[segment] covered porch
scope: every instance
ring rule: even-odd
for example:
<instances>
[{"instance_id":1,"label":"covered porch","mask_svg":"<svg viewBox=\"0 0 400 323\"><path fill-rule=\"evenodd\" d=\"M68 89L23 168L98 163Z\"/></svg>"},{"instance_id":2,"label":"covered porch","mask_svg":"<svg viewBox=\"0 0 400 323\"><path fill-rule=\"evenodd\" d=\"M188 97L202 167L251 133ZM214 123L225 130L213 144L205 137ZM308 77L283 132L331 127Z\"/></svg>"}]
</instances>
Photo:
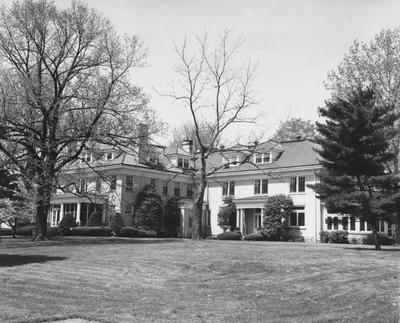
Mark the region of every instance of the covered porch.
<instances>
[{"instance_id":1,"label":"covered porch","mask_svg":"<svg viewBox=\"0 0 400 323\"><path fill-rule=\"evenodd\" d=\"M101 215L101 222L104 223L106 222L106 207L107 203L102 199L96 197L96 199L90 199L87 197L81 197L68 193L61 196L57 196L52 199L51 203L48 217L48 221L51 227L56 227L63 217L67 214L71 214L75 218L77 225L82 226L86 225L92 213L97 212Z\"/></svg>"},{"instance_id":2,"label":"covered porch","mask_svg":"<svg viewBox=\"0 0 400 323\"><path fill-rule=\"evenodd\" d=\"M236 206L236 225L239 229L242 234L245 235L256 233L262 229L262 222L264 214L264 205L266 200L266 196L254 196L245 198L233 199Z\"/></svg>"}]
</instances>

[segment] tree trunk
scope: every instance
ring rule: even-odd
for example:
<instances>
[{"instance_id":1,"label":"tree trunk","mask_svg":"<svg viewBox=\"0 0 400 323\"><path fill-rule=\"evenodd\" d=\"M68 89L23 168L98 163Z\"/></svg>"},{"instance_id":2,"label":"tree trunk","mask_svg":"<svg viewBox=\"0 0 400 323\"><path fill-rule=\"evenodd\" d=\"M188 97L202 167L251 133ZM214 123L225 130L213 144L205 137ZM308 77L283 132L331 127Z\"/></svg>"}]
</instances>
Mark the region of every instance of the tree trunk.
<instances>
[{"instance_id":1,"label":"tree trunk","mask_svg":"<svg viewBox=\"0 0 400 323\"><path fill-rule=\"evenodd\" d=\"M48 240L47 227L47 222L48 212L50 207L51 191L51 186L47 185L47 183L42 186L44 187L39 187L37 191L36 219L35 224L35 230L34 234L32 238L33 241L38 240Z\"/></svg>"},{"instance_id":2,"label":"tree trunk","mask_svg":"<svg viewBox=\"0 0 400 323\"><path fill-rule=\"evenodd\" d=\"M196 196L193 205L193 223L192 240L199 240L204 237L203 232L202 222L203 214L203 207L205 188L207 183L206 180L206 163L204 155L204 151L202 151L200 158L201 162L200 177L200 181Z\"/></svg>"},{"instance_id":3,"label":"tree trunk","mask_svg":"<svg viewBox=\"0 0 400 323\"><path fill-rule=\"evenodd\" d=\"M377 223L375 222L371 224L372 230L372 234L375 246L375 250L381 250L381 246L378 233L377 232Z\"/></svg>"}]
</instances>

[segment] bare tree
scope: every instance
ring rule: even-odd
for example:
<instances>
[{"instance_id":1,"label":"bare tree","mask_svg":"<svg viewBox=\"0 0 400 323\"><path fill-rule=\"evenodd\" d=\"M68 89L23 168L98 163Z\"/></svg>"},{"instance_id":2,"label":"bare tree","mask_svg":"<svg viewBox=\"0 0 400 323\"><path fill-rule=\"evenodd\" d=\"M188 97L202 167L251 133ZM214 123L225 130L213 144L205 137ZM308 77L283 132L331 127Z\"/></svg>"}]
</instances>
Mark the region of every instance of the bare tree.
<instances>
[{"instance_id":1,"label":"bare tree","mask_svg":"<svg viewBox=\"0 0 400 323\"><path fill-rule=\"evenodd\" d=\"M207 183L207 177L222 167L226 167L229 163L228 159L225 165L210 163L211 158L217 154L229 154L230 149L224 148L219 145L226 131L237 123L254 123L256 118L250 109L256 103L252 86L255 71L255 67L250 60L238 65L237 60L237 54L243 42L241 38L234 42L230 42L230 33L226 31L220 34L218 43L210 49L206 36L196 38L197 45L192 52L186 37L181 46L175 48L178 60L176 67L178 90L174 87L168 95L174 99L183 103L191 113L194 136L195 140L198 144L198 149L195 155L195 172L197 187L194 197L193 218L193 228L192 239L196 240L203 237L202 222L204 194ZM254 150L254 144L250 147L237 145L232 151L245 151L245 157L239 162L243 163L249 160L250 150ZM207 137L204 138L202 128L207 127Z\"/></svg>"},{"instance_id":2,"label":"bare tree","mask_svg":"<svg viewBox=\"0 0 400 323\"><path fill-rule=\"evenodd\" d=\"M146 54L142 44L137 37L118 36L109 21L83 3L73 2L69 8L59 9L51 2L44 0L25 0L21 2L15 2L9 7L3 6L0 11L0 58L1 62L0 87L0 150L13 164L15 169L32 182L37 189L36 222L38 238L43 239L47 236L46 224L53 184L59 174L78 158L89 142L117 143L128 144L135 139L137 131L136 126L146 116L147 110L146 99L139 88L131 83L130 79L133 68L140 66Z\"/></svg>"},{"instance_id":3,"label":"bare tree","mask_svg":"<svg viewBox=\"0 0 400 323\"><path fill-rule=\"evenodd\" d=\"M278 128L272 138L273 141L282 142L287 141L291 141L305 139L314 139L316 134L316 127L314 123L310 120L303 120L300 118L292 118L285 121L280 121Z\"/></svg>"}]
</instances>

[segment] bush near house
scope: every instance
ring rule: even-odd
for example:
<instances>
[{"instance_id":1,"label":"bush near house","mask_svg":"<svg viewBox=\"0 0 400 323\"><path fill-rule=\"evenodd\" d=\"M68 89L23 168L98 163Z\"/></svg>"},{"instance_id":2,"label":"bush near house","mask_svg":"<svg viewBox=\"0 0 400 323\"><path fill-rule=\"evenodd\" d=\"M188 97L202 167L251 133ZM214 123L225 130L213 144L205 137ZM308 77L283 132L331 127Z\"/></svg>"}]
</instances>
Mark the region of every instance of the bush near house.
<instances>
[{"instance_id":1,"label":"bush near house","mask_svg":"<svg viewBox=\"0 0 400 323\"><path fill-rule=\"evenodd\" d=\"M230 229L233 229L236 225L236 207L231 196L230 196L223 198L223 204L219 209L218 215L217 216L218 226L222 228L224 232Z\"/></svg>"},{"instance_id":2,"label":"bush near house","mask_svg":"<svg viewBox=\"0 0 400 323\"><path fill-rule=\"evenodd\" d=\"M241 233L235 232L227 231L218 235L217 238L219 240L241 240L242 238L242 237Z\"/></svg>"},{"instance_id":3,"label":"bush near house","mask_svg":"<svg viewBox=\"0 0 400 323\"><path fill-rule=\"evenodd\" d=\"M33 235L33 232L35 228L35 225L31 224L23 226L17 228L16 231L16 235L27 237L29 237Z\"/></svg>"},{"instance_id":4,"label":"bush near house","mask_svg":"<svg viewBox=\"0 0 400 323\"><path fill-rule=\"evenodd\" d=\"M122 228L125 227L125 224L121 214L117 212L112 218L111 221L110 226L112 231L118 236L119 233Z\"/></svg>"},{"instance_id":5,"label":"bush near house","mask_svg":"<svg viewBox=\"0 0 400 323\"><path fill-rule=\"evenodd\" d=\"M86 226L90 227L94 227L101 226L102 222L102 214L100 212L96 211L95 211L91 213L87 223Z\"/></svg>"},{"instance_id":6,"label":"bush near house","mask_svg":"<svg viewBox=\"0 0 400 323\"><path fill-rule=\"evenodd\" d=\"M108 236L106 237L112 236L113 231L110 227L98 226L83 226L81 227L74 227L70 232L71 235L76 236L103 236L101 237Z\"/></svg>"},{"instance_id":7,"label":"bush near house","mask_svg":"<svg viewBox=\"0 0 400 323\"><path fill-rule=\"evenodd\" d=\"M265 241L266 239L266 237L261 233L253 233L255 234L251 234L244 236L244 240L249 241Z\"/></svg>"},{"instance_id":8,"label":"bush near house","mask_svg":"<svg viewBox=\"0 0 400 323\"><path fill-rule=\"evenodd\" d=\"M60 234L61 235L68 235L73 227L76 226L76 221L74 216L70 213L66 213L63 217L59 223L57 227Z\"/></svg>"},{"instance_id":9,"label":"bush near house","mask_svg":"<svg viewBox=\"0 0 400 323\"><path fill-rule=\"evenodd\" d=\"M337 230L339 231L331 231L333 232L323 231L321 233L321 242L326 243L332 243L349 244L348 236L348 232L347 231L343 231Z\"/></svg>"},{"instance_id":10,"label":"bush near house","mask_svg":"<svg viewBox=\"0 0 400 323\"><path fill-rule=\"evenodd\" d=\"M169 198L166 204L164 217L163 222L163 226L164 230L163 235L165 234L166 237L175 237L178 235L180 222L180 210L178 207L178 199L174 198Z\"/></svg>"},{"instance_id":11,"label":"bush near house","mask_svg":"<svg viewBox=\"0 0 400 323\"><path fill-rule=\"evenodd\" d=\"M148 185L138 194L137 201L135 209L135 213L133 221L135 226L136 227L147 230L152 230L160 232L162 227L163 214L162 201L160 196L156 193L152 187Z\"/></svg>"},{"instance_id":12,"label":"bush near house","mask_svg":"<svg viewBox=\"0 0 400 323\"><path fill-rule=\"evenodd\" d=\"M394 240L383 234L378 234L379 240L381 245L390 245L394 244ZM362 239L362 244L367 245L374 245L374 239L372 234L368 234L367 236Z\"/></svg>"},{"instance_id":13,"label":"bush near house","mask_svg":"<svg viewBox=\"0 0 400 323\"><path fill-rule=\"evenodd\" d=\"M133 227L125 227L121 229L119 233L119 237L142 238L153 238L157 236L157 232L150 230L145 230Z\"/></svg>"},{"instance_id":14,"label":"bush near house","mask_svg":"<svg viewBox=\"0 0 400 323\"><path fill-rule=\"evenodd\" d=\"M264 208L264 215L263 219L264 235L268 237L268 239L273 240L288 240L287 219L289 218L293 204L292 197L281 194L277 194L267 198Z\"/></svg>"}]
</instances>

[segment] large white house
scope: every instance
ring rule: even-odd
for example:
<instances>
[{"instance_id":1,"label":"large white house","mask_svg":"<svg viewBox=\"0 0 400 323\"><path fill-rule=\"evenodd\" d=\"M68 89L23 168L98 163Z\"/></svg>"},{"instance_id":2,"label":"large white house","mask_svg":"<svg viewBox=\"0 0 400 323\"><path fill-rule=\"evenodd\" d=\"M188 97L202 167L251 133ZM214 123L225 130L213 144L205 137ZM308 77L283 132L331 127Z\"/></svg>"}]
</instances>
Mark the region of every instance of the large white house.
<instances>
[{"instance_id":1,"label":"large white house","mask_svg":"<svg viewBox=\"0 0 400 323\"><path fill-rule=\"evenodd\" d=\"M219 169L208 180L208 185L205 193L203 226L206 234L215 235L222 232L217 223L218 212L225 196L232 196L237 209L236 225L244 235L256 232L262 228L263 209L267 196L282 194L290 196L294 205L288 223L292 238L318 242L322 231L347 230L351 239L359 239L371 230L370 225L355 218L329 213L309 185L318 183L318 175L322 168L312 143L306 140L280 143L266 142L258 145L247 163L242 162L246 157L243 152L233 150L229 153L213 156L210 163ZM181 148L172 147L152 146L145 154L141 153L135 156L124 153L110 147L102 147L96 151L84 152L80 165L75 165L69 172L72 184L67 191L56 191L52 198L49 221L54 227L68 211L74 215L79 225L85 225L91 213L95 210L102 212L102 223L109 223L111 216L117 212L122 214L127 225L132 225L135 202L138 192L147 185L152 185L164 200L174 196L180 199L181 219L181 236L190 236L192 228L192 197L196 184L193 179L193 154L189 140ZM392 226L382 221L378 229L391 237L393 230Z\"/></svg>"}]
</instances>

